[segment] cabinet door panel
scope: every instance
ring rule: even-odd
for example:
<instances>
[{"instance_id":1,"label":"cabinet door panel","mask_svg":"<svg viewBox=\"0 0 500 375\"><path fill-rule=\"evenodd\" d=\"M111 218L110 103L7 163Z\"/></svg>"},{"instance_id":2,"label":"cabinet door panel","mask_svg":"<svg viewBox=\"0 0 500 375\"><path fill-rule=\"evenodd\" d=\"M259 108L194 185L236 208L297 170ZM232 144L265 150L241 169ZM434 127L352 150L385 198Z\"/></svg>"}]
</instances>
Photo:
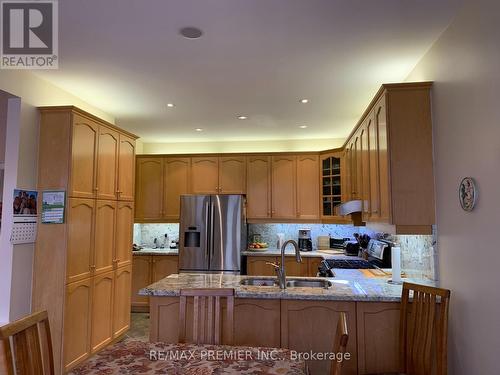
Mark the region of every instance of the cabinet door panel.
<instances>
[{"instance_id":1,"label":"cabinet door panel","mask_svg":"<svg viewBox=\"0 0 500 375\"><path fill-rule=\"evenodd\" d=\"M301 352L331 352L334 347L333 339L334 339L339 316L339 312L345 312L347 316L349 339L347 347L347 352L351 353L351 359L345 362L341 374L352 375L357 374L356 339L350 340L356 336L356 311L355 304L351 302L319 301L281 300L281 347L287 348ZM330 374L331 360L313 360L307 362L311 374Z\"/></svg>"},{"instance_id":2,"label":"cabinet door panel","mask_svg":"<svg viewBox=\"0 0 500 375\"><path fill-rule=\"evenodd\" d=\"M98 133L98 125L85 117L73 114L72 139L72 144L71 177L69 193L69 197L76 197L91 198L95 197L96 189L96 161Z\"/></svg>"},{"instance_id":3,"label":"cabinet door panel","mask_svg":"<svg viewBox=\"0 0 500 375\"><path fill-rule=\"evenodd\" d=\"M178 272L178 257L176 256L164 255L166 256L152 256L152 267L153 271L152 276L152 281L150 282L155 282L160 280L170 275Z\"/></svg>"},{"instance_id":4,"label":"cabinet door panel","mask_svg":"<svg viewBox=\"0 0 500 375\"><path fill-rule=\"evenodd\" d=\"M296 156L272 156L272 217L279 219L292 219L296 218Z\"/></svg>"},{"instance_id":5,"label":"cabinet door panel","mask_svg":"<svg viewBox=\"0 0 500 375\"><path fill-rule=\"evenodd\" d=\"M112 341L113 333L113 304L114 272L109 272L95 277L94 280L92 294L92 313L91 336L91 352L94 353Z\"/></svg>"},{"instance_id":6,"label":"cabinet door panel","mask_svg":"<svg viewBox=\"0 0 500 375\"><path fill-rule=\"evenodd\" d=\"M399 369L399 334L398 336L400 317L400 303L393 303L357 302L357 325L358 329L357 336L358 368L360 374L365 374L398 373Z\"/></svg>"},{"instance_id":7,"label":"cabinet door panel","mask_svg":"<svg viewBox=\"0 0 500 375\"><path fill-rule=\"evenodd\" d=\"M147 296L142 296L138 295L138 291L143 288L151 284L151 256L145 256L139 255L133 256L132 277L132 306L141 307L149 307L149 300Z\"/></svg>"},{"instance_id":8,"label":"cabinet door panel","mask_svg":"<svg viewBox=\"0 0 500 375\"><path fill-rule=\"evenodd\" d=\"M391 217L390 212L390 202L389 177L389 159L388 150L387 127L386 113L385 96L380 100L375 107L375 122L378 132L379 168L380 204L380 219L389 222Z\"/></svg>"},{"instance_id":9,"label":"cabinet door panel","mask_svg":"<svg viewBox=\"0 0 500 375\"><path fill-rule=\"evenodd\" d=\"M68 283L91 277L91 267L93 264L94 234L94 226L93 228L95 209L95 200L90 199L70 198L68 201L68 216L67 220L68 226L67 253L66 274Z\"/></svg>"},{"instance_id":10,"label":"cabinet door panel","mask_svg":"<svg viewBox=\"0 0 500 375\"><path fill-rule=\"evenodd\" d=\"M87 279L74 283L68 284L66 288L65 310L64 321L64 355L64 369L66 371L90 355L90 335L91 319L90 315L91 311L91 279Z\"/></svg>"},{"instance_id":11,"label":"cabinet door panel","mask_svg":"<svg viewBox=\"0 0 500 375\"><path fill-rule=\"evenodd\" d=\"M134 201L135 169L135 140L124 135L120 134L119 139L118 173L118 198L121 200L130 201Z\"/></svg>"},{"instance_id":12,"label":"cabinet door panel","mask_svg":"<svg viewBox=\"0 0 500 375\"><path fill-rule=\"evenodd\" d=\"M132 257L133 227L134 215L133 217L134 206L132 202L118 202L117 206L116 219L115 251L114 260L117 264L118 267L126 266L131 264Z\"/></svg>"},{"instance_id":13,"label":"cabinet door panel","mask_svg":"<svg viewBox=\"0 0 500 375\"><path fill-rule=\"evenodd\" d=\"M232 156L230 157L219 157L219 193L230 194L246 194L246 158L243 156Z\"/></svg>"},{"instance_id":14,"label":"cabinet door panel","mask_svg":"<svg viewBox=\"0 0 500 375\"><path fill-rule=\"evenodd\" d=\"M94 258L95 273L99 273L111 271L113 267L113 260L115 245L116 215L116 201L97 201L95 219L95 235Z\"/></svg>"},{"instance_id":15,"label":"cabinet door panel","mask_svg":"<svg viewBox=\"0 0 500 375\"><path fill-rule=\"evenodd\" d=\"M219 186L218 183L218 157L193 157L191 160L191 179L192 185L191 189L194 194L217 194Z\"/></svg>"},{"instance_id":16,"label":"cabinet door panel","mask_svg":"<svg viewBox=\"0 0 500 375\"><path fill-rule=\"evenodd\" d=\"M276 263L277 259L276 257L256 256L248 256L247 261L247 271L248 275L257 276L275 276L276 274L274 268L266 263Z\"/></svg>"},{"instance_id":17,"label":"cabinet door panel","mask_svg":"<svg viewBox=\"0 0 500 375\"><path fill-rule=\"evenodd\" d=\"M158 220L162 218L162 210L163 205L162 201L163 197L163 163L162 158L157 157L155 158L137 158L136 167L136 195L135 204L136 210L135 214L137 219L141 221Z\"/></svg>"},{"instance_id":18,"label":"cabinet door panel","mask_svg":"<svg viewBox=\"0 0 500 375\"><path fill-rule=\"evenodd\" d=\"M361 160L361 174L360 172L361 180L360 197L363 202L362 209L362 214L365 221L368 219L370 211L370 192L369 169L369 156L368 133L367 129L368 125L372 122L372 118L367 118L366 122L362 126L360 134Z\"/></svg>"},{"instance_id":19,"label":"cabinet door panel","mask_svg":"<svg viewBox=\"0 0 500 375\"><path fill-rule=\"evenodd\" d=\"M319 218L319 167L319 156L314 155L297 156L297 218L314 220Z\"/></svg>"},{"instance_id":20,"label":"cabinet door panel","mask_svg":"<svg viewBox=\"0 0 500 375\"><path fill-rule=\"evenodd\" d=\"M117 180L119 137L119 133L103 126L99 126L99 132L97 174L97 197L100 199L117 199Z\"/></svg>"},{"instance_id":21,"label":"cabinet door panel","mask_svg":"<svg viewBox=\"0 0 500 375\"><path fill-rule=\"evenodd\" d=\"M286 256L285 259L286 275L289 276L308 276L308 262L307 258L302 258L302 262L300 263L296 262L295 256Z\"/></svg>"},{"instance_id":22,"label":"cabinet door panel","mask_svg":"<svg viewBox=\"0 0 500 375\"><path fill-rule=\"evenodd\" d=\"M250 219L258 219L271 217L271 158L268 156L251 156L247 158L247 217Z\"/></svg>"},{"instance_id":23,"label":"cabinet door panel","mask_svg":"<svg viewBox=\"0 0 500 375\"><path fill-rule=\"evenodd\" d=\"M308 275L306 276L312 277L316 277L318 273L318 268L323 258L319 257L310 257L312 258L307 258L308 264Z\"/></svg>"},{"instance_id":24,"label":"cabinet door panel","mask_svg":"<svg viewBox=\"0 0 500 375\"><path fill-rule=\"evenodd\" d=\"M164 206L165 204L164 213L164 218L172 220L180 220L180 195L189 193L190 179L190 158L166 158L164 161Z\"/></svg>"},{"instance_id":25,"label":"cabinet door panel","mask_svg":"<svg viewBox=\"0 0 500 375\"><path fill-rule=\"evenodd\" d=\"M122 334L129 329L130 325L131 297L131 266L120 268L118 268L115 272L114 292L113 299L113 337L116 337Z\"/></svg>"},{"instance_id":26,"label":"cabinet door panel","mask_svg":"<svg viewBox=\"0 0 500 375\"><path fill-rule=\"evenodd\" d=\"M369 144L369 169L370 201L369 214L370 220L378 220L380 216L380 191L379 168L379 160L378 137L378 131L374 121L370 121L367 128Z\"/></svg>"},{"instance_id":27,"label":"cabinet door panel","mask_svg":"<svg viewBox=\"0 0 500 375\"><path fill-rule=\"evenodd\" d=\"M234 345L251 346L280 347L280 300L250 299L237 299L235 300L234 313L234 325L235 329L234 336Z\"/></svg>"}]
</instances>

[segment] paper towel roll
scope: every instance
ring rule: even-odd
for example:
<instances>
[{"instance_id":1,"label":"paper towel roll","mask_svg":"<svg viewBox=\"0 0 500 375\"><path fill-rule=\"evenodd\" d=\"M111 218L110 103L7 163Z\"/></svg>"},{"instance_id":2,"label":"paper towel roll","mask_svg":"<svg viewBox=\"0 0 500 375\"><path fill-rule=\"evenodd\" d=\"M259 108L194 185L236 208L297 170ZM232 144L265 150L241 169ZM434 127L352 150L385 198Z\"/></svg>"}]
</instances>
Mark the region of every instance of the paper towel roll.
<instances>
[{"instance_id":1,"label":"paper towel roll","mask_svg":"<svg viewBox=\"0 0 500 375\"><path fill-rule=\"evenodd\" d=\"M392 272L392 282L395 283L400 283L402 282L401 275L401 250L399 246L395 246L391 248L391 252Z\"/></svg>"}]
</instances>

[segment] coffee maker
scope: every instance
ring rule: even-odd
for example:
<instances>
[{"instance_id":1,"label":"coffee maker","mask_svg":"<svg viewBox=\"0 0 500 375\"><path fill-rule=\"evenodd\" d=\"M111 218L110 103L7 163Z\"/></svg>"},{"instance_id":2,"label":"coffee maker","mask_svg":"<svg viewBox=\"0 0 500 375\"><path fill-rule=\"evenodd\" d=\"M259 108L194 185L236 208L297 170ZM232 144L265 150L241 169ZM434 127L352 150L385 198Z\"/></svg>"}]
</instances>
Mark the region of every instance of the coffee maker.
<instances>
[{"instance_id":1,"label":"coffee maker","mask_svg":"<svg viewBox=\"0 0 500 375\"><path fill-rule=\"evenodd\" d=\"M309 229L299 229L298 238L298 244L300 251L312 251L312 247L311 230Z\"/></svg>"}]
</instances>

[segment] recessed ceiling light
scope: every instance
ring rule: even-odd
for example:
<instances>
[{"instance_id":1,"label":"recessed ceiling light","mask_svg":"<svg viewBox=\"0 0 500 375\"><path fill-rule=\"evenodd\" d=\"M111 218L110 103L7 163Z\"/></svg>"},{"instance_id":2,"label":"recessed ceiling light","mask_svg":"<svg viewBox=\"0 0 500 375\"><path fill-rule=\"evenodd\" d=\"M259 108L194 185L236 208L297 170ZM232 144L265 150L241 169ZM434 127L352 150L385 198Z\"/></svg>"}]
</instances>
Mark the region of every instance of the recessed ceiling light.
<instances>
[{"instance_id":1,"label":"recessed ceiling light","mask_svg":"<svg viewBox=\"0 0 500 375\"><path fill-rule=\"evenodd\" d=\"M171 108L175 107L175 104L171 103L167 103L167 107Z\"/></svg>"},{"instance_id":2,"label":"recessed ceiling light","mask_svg":"<svg viewBox=\"0 0 500 375\"><path fill-rule=\"evenodd\" d=\"M240 115L236 117L240 120L247 120L248 118L249 117L242 115Z\"/></svg>"},{"instance_id":3,"label":"recessed ceiling light","mask_svg":"<svg viewBox=\"0 0 500 375\"><path fill-rule=\"evenodd\" d=\"M305 99L302 99L301 98L300 103L305 104L306 104L310 101L308 99L304 98Z\"/></svg>"},{"instance_id":4,"label":"recessed ceiling light","mask_svg":"<svg viewBox=\"0 0 500 375\"><path fill-rule=\"evenodd\" d=\"M203 34L202 30L196 27L188 26L189 27L184 27L179 30L179 33L186 38L191 39L195 39L200 38Z\"/></svg>"},{"instance_id":5,"label":"recessed ceiling light","mask_svg":"<svg viewBox=\"0 0 500 375\"><path fill-rule=\"evenodd\" d=\"M196 128L195 131L200 132L204 131L203 130L202 128Z\"/></svg>"},{"instance_id":6,"label":"recessed ceiling light","mask_svg":"<svg viewBox=\"0 0 500 375\"><path fill-rule=\"evenodd\" d=\"M299 128L304 129L305 129L309 126L305 125L300 125Z\"/></svg>"}]
</instances>

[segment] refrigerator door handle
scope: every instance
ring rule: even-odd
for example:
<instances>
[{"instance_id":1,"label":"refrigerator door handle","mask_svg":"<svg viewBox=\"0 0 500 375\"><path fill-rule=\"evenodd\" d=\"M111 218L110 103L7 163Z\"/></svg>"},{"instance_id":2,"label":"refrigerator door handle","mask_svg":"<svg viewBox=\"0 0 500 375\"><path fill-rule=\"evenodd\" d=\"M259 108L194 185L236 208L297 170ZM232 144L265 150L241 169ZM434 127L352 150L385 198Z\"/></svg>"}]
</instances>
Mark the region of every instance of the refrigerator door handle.
<instances>
[{"instance_id":1,"label":"refrigerator door handle","mask_svg":"<svg viewBox=\"0 0 500 375\"><path fill-rule=\"evenodd\" d=\"M212 234L211 225L211 207L210 200L205 204L206 224L206 234L205 232L206 240L206 250L205 255L206 265L207 263L209 268L210 266L210 261L209 257L211 246L211 232Z\"/></svg>"},{"instance_id":2,"label":"refrigerator door handle","mask_svg":"<svg viewBox=\"0 0 500 375\"><path fill-rule=\"evenodd\" d=\"M214 199L215 198L211 197L210 210L210 219L209 232L211 237L210 240L210 244L209 248L210 252L210 263L209 265L211 269L212 267L212 261L214 254L214 218L215 210Z\"/></svg>"}]
</instances>

